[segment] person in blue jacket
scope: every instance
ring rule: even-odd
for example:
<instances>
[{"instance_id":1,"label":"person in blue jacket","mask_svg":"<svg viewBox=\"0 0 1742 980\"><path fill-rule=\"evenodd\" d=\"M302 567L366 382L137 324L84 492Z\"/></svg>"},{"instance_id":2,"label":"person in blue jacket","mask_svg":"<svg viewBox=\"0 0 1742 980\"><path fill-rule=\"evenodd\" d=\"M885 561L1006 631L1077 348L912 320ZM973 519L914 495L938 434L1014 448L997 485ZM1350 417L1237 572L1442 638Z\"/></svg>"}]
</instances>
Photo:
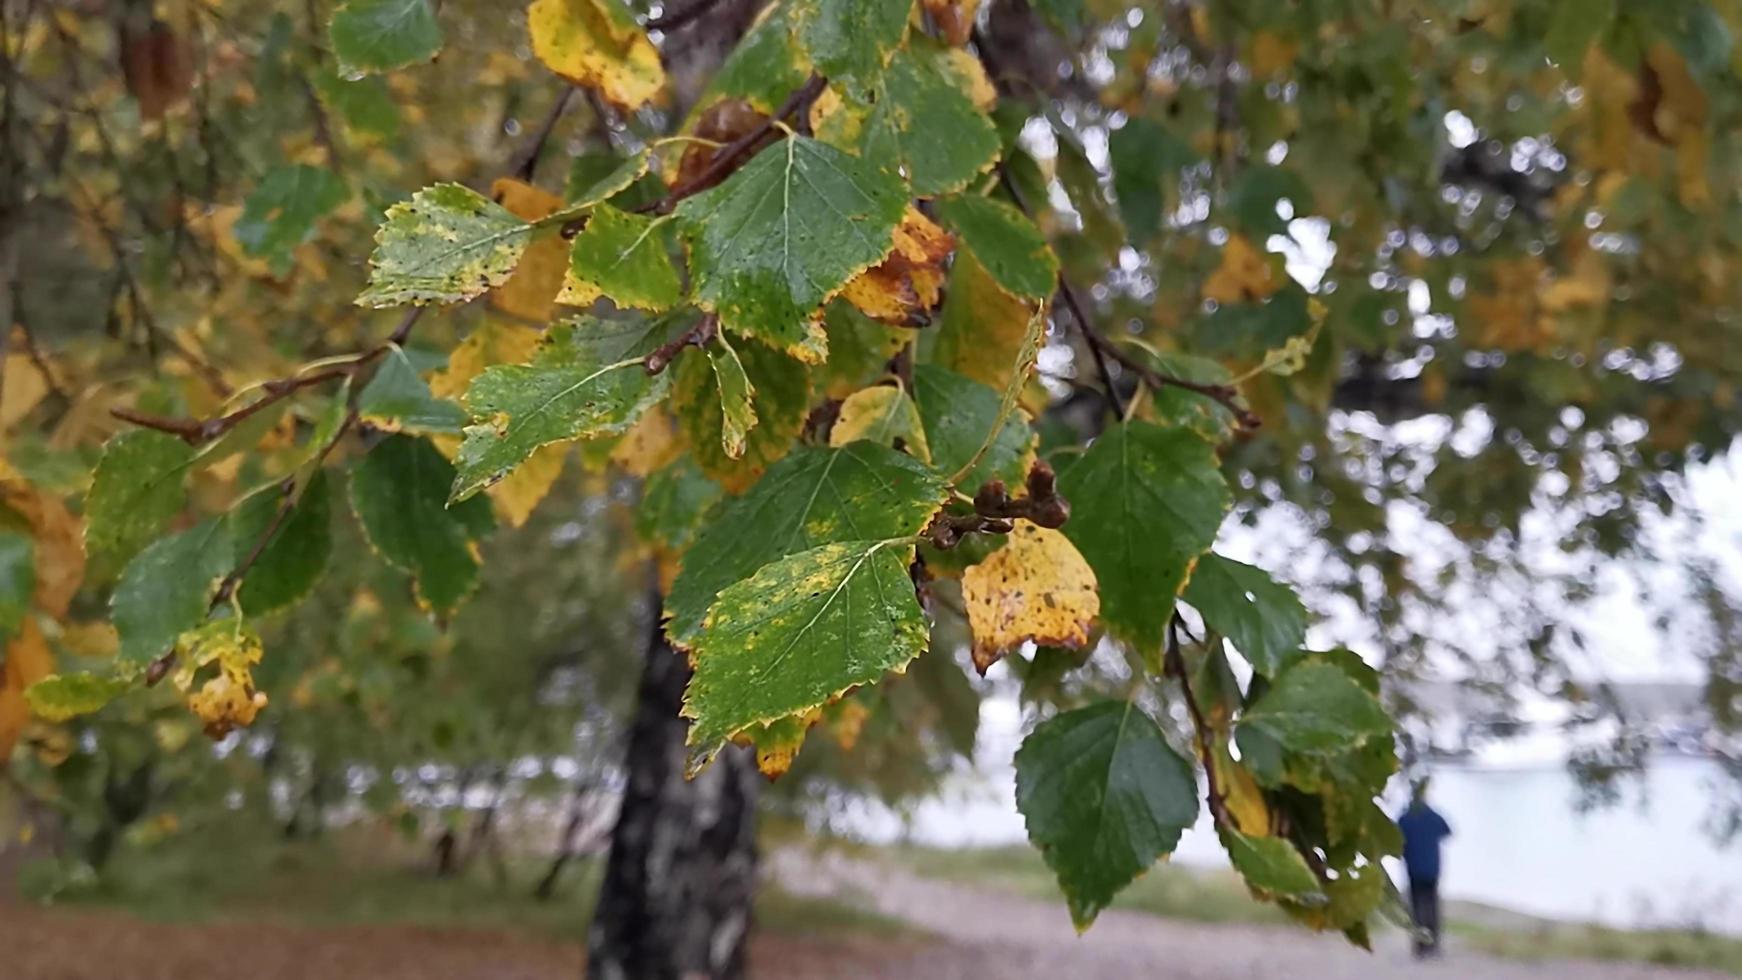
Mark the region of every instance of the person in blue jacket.
<instances>
[{"instance_id":1,"label":"person in blue jacket","mask_svg":"<svg viewBox=\"0 0 1742 980\"><path fill-rule=\"evenodd\" d=\"M1447 821L1427 803L1428 779L1422 778L1413 784L1411 802L1397 820L1404 841L1403 856L1409 882L1412 914L1417 927L1414 949L1416 957L1438 955L1441 929L1439 888L1442 841L1453 833Z\"/></svg>"}]
</instances>

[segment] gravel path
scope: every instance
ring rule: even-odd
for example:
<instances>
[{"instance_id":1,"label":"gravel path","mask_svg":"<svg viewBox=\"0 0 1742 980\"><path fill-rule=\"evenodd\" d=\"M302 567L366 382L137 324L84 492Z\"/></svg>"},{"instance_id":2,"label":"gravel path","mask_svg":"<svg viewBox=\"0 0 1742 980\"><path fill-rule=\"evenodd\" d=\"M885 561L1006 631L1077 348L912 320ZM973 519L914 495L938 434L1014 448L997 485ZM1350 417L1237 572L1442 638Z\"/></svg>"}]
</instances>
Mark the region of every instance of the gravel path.
<instances>
[{"instance_id":1,"label":"gravel path","mask_svg":"<svg viewBox=\"0 0 1742 980\"><path fill-rule=\"evenodd\" d=\"M834 854L816 855L789 849L771 857L771 871L785 890L801 894L832 894L860 901L940 936L944 941L898 954L899 971L886 974L918 980L962 980L997 977L1001 980L1107 980L1154 976L1177 980L1393 980L1400 978L1474 978L1500 980L1733 980L1716 973L1641 965L1564 961L1529 963L1496 959L1453 949L1446 958L1422 964L1412 960L1403 936L1391 930L1380 937L1372 954L1350 947L1341 937L1272 926L1190 923L1117 910L1104 912L1086 935L1076 936L1062 902L1046 903L917 876L906 871Z\"/></svg>"}]
</instances>

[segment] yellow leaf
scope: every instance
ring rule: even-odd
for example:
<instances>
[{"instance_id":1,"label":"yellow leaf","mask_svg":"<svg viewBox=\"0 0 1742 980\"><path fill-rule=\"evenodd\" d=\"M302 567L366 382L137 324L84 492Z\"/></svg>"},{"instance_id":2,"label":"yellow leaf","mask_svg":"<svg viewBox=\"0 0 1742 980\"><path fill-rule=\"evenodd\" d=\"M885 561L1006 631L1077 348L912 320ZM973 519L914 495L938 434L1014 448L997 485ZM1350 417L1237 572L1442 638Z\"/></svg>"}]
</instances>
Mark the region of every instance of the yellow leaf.
<instances>
[{"instance_id":1,"label":"yellow leaf","mask_svg":"<svg viewBox=\"0 0 1742 980\"><path fill-rule=\"evenodd\" d=\"M548 493L560 476L566 461L569 443L554 443L539 448L522 464L506 477L487 490L496 515L511 527L521 527Z\"/></svg>"},{"instance_id":2,"label":"yellow leaf","mask_svg":"<svg viewBox=\"0 0 1742 980\"><path fill-rule=\"evenodd\" d=\"M10 479L0 486L0 501L19 515L30 525L34 541L36 582L32 600L36 607L56 619L63 619L83 579L85 567L82 524L59 498L41 492L19 479Z\"/></svg>"},{"instance_id":3,"label":"yellow leaf","mask_svg":"<svg viewBox=\"0 0 1742 980\"><path fill-rule=\"evenodd\" d=\"M1223 249L1220 265L1205 281L1203 291L1205 297L1220 303L1255 302L1274 294L1283 285L1282 277L1276 275L1268 258L1243 236L1232 233Z\"/></svg>"},{"instance_id":4,"label":"yellow leaf","mask_svg":"<svg viewBox=\"0 0 1742 980\"><path fill-rule=\"evenodd\" d=\"M26 616L16 636L11 639L6 648L5 674L8 684L17 688L21 691L54 672L54 659L43 634L33 617Z\"/></svg>"},{"instance_id":5,"label":"yellow leaf","mask_svg":"<svg viewBox=\"0 0 1742 980\"><path fill-rule=\"evenodd\" d=\"M836 421L830 433L830 446L843 446L856 440L867 440L890 446L900 441L899 448L925 462L930 462L930 451L917 409L912 400L899 387L885 385L866 388L851 395L843 401Z\"/></svg>"},{"instance_id":6,"label":"yellow leaf","mask_svg":"<svg viewBox=\"0 0 1742 980\"><path fill-rule=\"evenodd\" d=\"M842 297L873 319L897 324L908 323L918 314L930 311L939 301L945 274L943 264L954 248L954 237L910 204L894 235L894 248L887 258L857 275L843 288Z\"/></svg>"},{"instance_id":7,"label":"yellow leaf","mask_svg":"<svg viewBox=\"0 0 1742 980\"><path fill-rule=\"evenodd\" d=\"M627 8L615 0L535 0L526 11L534 54L552 70L577 84L593 89L617 107L632 110L641 107L658 94L666 81L659 54Z\"/></svg>"},{"instance_id":8,"label":"yellow leaf","mask_svg":"<svg viewBox=\"0 0 1742 980\"><path fill-rule=\"evenodd\" d=\"M12 344L4 356L4 371L0 383L0 432L8 430L32 410L50 390L41 372L29 357L26 351L23 330L14 331Z\"/></svg>"},{"instance_id":9,"label":"yellow leaf","mask_svg":"<svg viewBox=\"0 0 1742 980\"><path fill-rule=\"evenodd\" d=\"M488 319L454 349L445 367L432 375L429 381L431 392L437 398L460 400L472 380L487 367L498 364L519 364L531 359L541 338L541 332L534 328L497 319Z\"/></svg>"},{"instance_id":10,"label":"yellow leaf","mask_svg":"<svg viewBox=\"0 0 1742 980\"><path fill-rule=\"evenodd\" d=\"M980 59L974 55L958 47L947 50L942 62L943 66L950 71L973 103L982 111L989 112L995 108L998 101L997 92Z\"/></svg>"},{"instance_id":11,"label":"yellow leaf","mask_svg":"<svg viewBox=\"0 0 1742 980\"><path fill-rule=\"evenodd\" d=\"M1003 290L973 255L964 250L956 258L932 356L932 362L1002 391L1011 379L1010 368L1026 340L1034 309L1029 303Z\"/></svg>"},{"instance_id":12,"label":"yellow leaf","mask_svg":"<svg viewBox=\"0 0 1742 980\"><path fill-rule=\"evenodd\" d=\"M1216 773L1218 789L1226 809L1240 832L1249 836L1269 836L1271 832L1270 812L1260 787L1249 770L1232 759L1224 744L1216 747L1217 764Z\"/></svg>"},{"instance_id":13,"label":"yellow leaf","mask_svg":"<svg viewBox=\"0 0 1742 980\"><path fill-rule=\"evenodd\" d=\"M267 695L254 689L251 669L262 660L263 649L258 635L237 619L215 621L182 634L177 642L178 665L173 675L173 683L186 697L189 709L199 718L208 737L218 740L236 728L249 726L267 703Z\"/></svg>"},{"instance_id":14,"label":"yellow leaf","mask_svg":"<svg viewBox=\"0 0 1742 980\"><path fill-rule=\"evenodd\" d=\"M809 730L822 716L822 708L813 708L807 711L748 728L734 736L734 742L755 747L758 768L768 779L774 779L787 772L801 747Z\"/></svg>"},{"instance_id":15,"label":"yellow leaf","mask_svg":"<svg viewBox=\"0 0 1742 980\"><path fill-rule=\"evenodd\" d=\"M613 448L609 459L631 476L644 478L675 460L683 449L674 421L665 409L657 406L644 414Z\"/></svg>"},{"instance_id":16,"label":"yellow leaf","mask_svg":"<svg viewBox=\"0 0 1742 980\"><path fill-rule=\"evenodd\" d=\"M849 696L828 706L825 710L825 721L828 731L840 749L850 752L856 745L865 723L872 711L858 699Z\"/></svg>"},{"instance_id":17,"label":"yellow leaf","mask_svg":"<svg viewBox=\"0 0 1742 980\"><path fill-rule=\"evenodd\" d=\"M508 281L490 293L491 306L501 312L526 320L541 323L550 319L567 265L567 242L552 231L534 236ZM561 198L529 184L509 178L500 178L492 185L492 197L506 209L525 220L538 221L562 207Z\"/></svg>"},{"instance_id":18,"label":"yellow leaf","mask_svg":"<svg viewBox=\"0 0 1742 980\"><path fill-rule=\"evenodd\" d=\"M1078 648L1088 642L1088 629L1100 611L1096 575L1068 538L1061 533L1018 518L1005 546L962 574L962 592L973 640L972 658L982 674L1005 653L1028 640L1045 645Z\"/></svg>"},{"instance_id":19,"label":"yellow leaf","mask_svg":"<svg viewBox=\"0 0 1742 980\"><path fill-rule=\"evenodd\" d=\"M105 659L113 657L118 652L118 635L112 623L100 621L70 624L61 631L57 643L60 650L76 656L94 659Z\"/></svg>"}]
</instances>

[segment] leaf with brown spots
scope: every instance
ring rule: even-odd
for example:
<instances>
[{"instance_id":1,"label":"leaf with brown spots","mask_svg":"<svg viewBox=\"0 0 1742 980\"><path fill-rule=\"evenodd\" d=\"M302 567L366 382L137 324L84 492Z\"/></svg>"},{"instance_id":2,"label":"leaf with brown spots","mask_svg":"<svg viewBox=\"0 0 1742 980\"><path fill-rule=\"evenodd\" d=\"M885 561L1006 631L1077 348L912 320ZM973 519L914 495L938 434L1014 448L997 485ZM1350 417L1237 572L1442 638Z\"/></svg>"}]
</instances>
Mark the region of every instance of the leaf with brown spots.
<instances>
[{"instance_id":1,"label":"leaf with brown spots","mask_svg":"<svg viewBox=\"0 0 1742 980\"><path fill-rule=\"evenodd\" d=\"M962 575L962 595L973 637L972 658L981 675L1004 654L1028 641L1050 646L1078 649L1089 641L1089 629L1099 613L1100 605L1095 573L1074 546L1062 533L1018 519L1005 545Z\"/></svg>"}]
</instances>

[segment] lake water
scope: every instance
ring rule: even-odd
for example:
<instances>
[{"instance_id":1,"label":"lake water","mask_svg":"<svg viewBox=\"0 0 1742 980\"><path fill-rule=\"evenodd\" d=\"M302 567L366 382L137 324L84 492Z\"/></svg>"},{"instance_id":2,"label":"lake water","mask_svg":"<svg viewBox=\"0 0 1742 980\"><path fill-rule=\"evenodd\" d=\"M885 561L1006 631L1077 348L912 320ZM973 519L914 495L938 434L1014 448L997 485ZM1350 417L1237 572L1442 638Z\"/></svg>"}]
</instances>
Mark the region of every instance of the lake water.
<instances>
[{"instance_id":1,"label":"lake water","mask_svg":"<svg viewBox=\"0 0 1742 980\"><path fill-rule=\"evenodd\" d=\"M1575 811L1576 785L1561 765L1540 763L1504 768L1441 766L1433 771L1433 801L1455 829L1446 846L1443 891L1448 897L1478 901L1547 917L1629 926L1698 924L1712 930L1742 934L1742 841L1720 848L1703 829L1716 783L1725 778L1713 762L1691 757L1665 756L1654 759L1640 794L1630 784L1621 805L1584 814ZM905 839L940 846L996 845L1025 841L1024 826L1014 806L1014 771L1009 761L1022 732L1015 706L990 698L982 715L981 744L976 767L959 775L937 799L929 800L903 818L875 804L857 805L836 826L873 841ZM1183 837L1175 860L1198 865L1227 865L1207 816Z\"/></svg>"}]
</instances>

